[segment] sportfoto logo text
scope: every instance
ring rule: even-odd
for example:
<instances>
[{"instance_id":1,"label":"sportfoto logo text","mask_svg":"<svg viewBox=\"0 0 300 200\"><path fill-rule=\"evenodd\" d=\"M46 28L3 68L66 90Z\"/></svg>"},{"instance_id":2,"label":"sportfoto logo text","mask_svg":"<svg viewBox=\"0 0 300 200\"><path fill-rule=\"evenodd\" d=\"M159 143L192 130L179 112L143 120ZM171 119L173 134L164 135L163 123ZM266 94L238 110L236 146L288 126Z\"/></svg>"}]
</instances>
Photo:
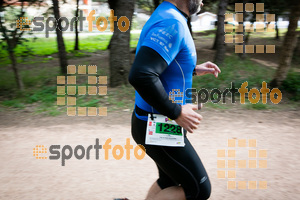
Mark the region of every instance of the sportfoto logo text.
<instances>
[{"instance_id":1,"label":"sportfoto logo text","mask_svg":"<svg viewBox=\"0 0 300 200\"><path fill-rule=\"evenodd\" d=\"M105 141L104 145L99 145L99 139L97 138L94 145L90 145L86 147L82 145L78 145L73 148L69 145L51 145L49 148L49 154L50 152L49 159L52 160L57 160L61 159L61 165L65 167L66 160L72 159L73 154L76 159L81 160L83 159L90 160L91 156L91 152L95 153L95 159L99 161L99 154L101 149L105 150L104 151L104 159L107 160L109 159L109 155L110 149L115 160L119 160L123 158L125 153L126 160L130 160L131 156L131 150L133 150L134 156L136 159L141 160L145 157L145 149L143 145L138 145L133 148L133 144L132 146L129 138L126 139L126 143L123 148L121 145L116 145L114 146L110 145L112 139L110 138ZM33 149L33 156L37 159L48 159L47 152L48 154L48 148L43 145L36 145Z\"/></svg>"},{"instance_id":2,"label":"sportfoto logo text","mask_svg":"<svg viewBox=\"0 0 300 200\"><path fill-rule=\"evenodd\" d=\"M45 30L45 35L47 39L49 36L49 32L55 30L56 28L61 31L66 31L69 29L73 32L75 25L75 21L78 21L79 27L79 31L83 31L83 22L88 20L88 31L91 32L93 31L93 22L96 20L96 27L98 31L103 32L108 28L108 24L110 23L110 31L114 33L114 25L117 21L117 27L121 32L125 32L129 30L130 25L130 21L126 16L122 16L118 19L114 14L114 10L110 10L110 15L107 20L105 17L101 16L96 19L95 15L95 10L92 10L87 17L83 17L83 11L80 11L78 18L74 17L70 20L65 17L61 17L57 20L53 17L48 17L44 23L45 17L36 17L31 21L26 17L22 17L16 20L16 26L22 31L30 31L30 30L39 32ZM29 27L33 24L34 26L33 28Z\"/></svg>"},{"instance_id":3,"label":"sportfoto logo text","mask_svg":"<svg viewBox=\"0 0 300 200\"><path fill-rule=\"evenodd\" d=\"M216 88L210 91L205 88L200 89L198 92L196 88L189 88L185 90L185 103L194 103L192 104L201 103L207 103L210 99L212 103L219 103L222 99L222 103L226 104L226 96L229 95L231 96L231 103L236 103L235 98L235 94L240 93L240 103L245 104L246 97L252 105L260 102L261 100L263 104L266 104L268 99L268 94L270 101L274 104L279 104L282 99L282 92L278 88L274 88L271 90L267 87L267 83L263 80L261 89L254 88L248 89L248 82L242 83L240 88L235 88L234 82L231 83L231 88L227 88L222 91ZM184 94L178 89L174 89L169 92L169 100L172 100L173 103L182 103L184 98Z\"/></svg>"}]
</instances>

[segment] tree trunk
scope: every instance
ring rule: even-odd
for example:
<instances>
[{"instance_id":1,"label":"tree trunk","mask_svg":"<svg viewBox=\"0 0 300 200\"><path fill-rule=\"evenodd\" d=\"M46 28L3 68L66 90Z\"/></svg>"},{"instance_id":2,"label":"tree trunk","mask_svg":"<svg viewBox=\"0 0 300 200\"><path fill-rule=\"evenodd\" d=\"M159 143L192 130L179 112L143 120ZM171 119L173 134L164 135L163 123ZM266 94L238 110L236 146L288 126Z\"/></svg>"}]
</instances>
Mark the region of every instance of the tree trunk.
<instances>
[{"instance_id":1,"label":"tree trunk","mask_svg":"<svg viewBox=\"0 0 300 200\"><path fill-rule=\"evenodd\" d=\"M114 10L116 6L116 5L118 2L118 0L108 0L108 2L110 9L113 9Z\"/></svg>"},{"instance_id":2,"label":"tree trunk","mask_svg":"<svg viewBox=\"0 0 300 200\"><path fill-rule=\"evenodd\" d=\"M74 50L79 50L79 42L78 33L79 35L78 30L78 21L77 19L75 22L75 43ZM79 7L79 0L77 0L76 4L77 3L76 11L75 16L78 20Z\"/></svg>"},{"instance_id":3,"label":"tree trunk","mask_svg":"<svg viewBox=\"0 0 300 200\"><path fill-rule=\"evenodd\" d=\"M279 40L279 34L278 21L278 14L275 14L275 28L276 34L275 39L278 40Z\"/></svg>"},{"instance_id":4,"label":"tree trunk","mask_svg":"<svg viewBox=\"0 0 300 200\"><path fill-rule=\"evenodd\" d=\"M297 61L299 64L300 60L300 35L299 35L297 40L297 44L294 50L293 57L295 60L297 58L296 62Z\"/></svg>"},{"instance_id":5,"label":"tree trunk","mask_svg":"<svg viewBox=\"0 0 300 200\"><path fill-rule=\"evenodd\" d=\"M247 53L245 51L245 45L248 45L251 34L251 32L247 32L246 34L245 30L245 26L243 26L244 28L243 34L244 36L243 35L244 40L243 47L243 53L240 53L238 54L239 58L243 59L243 60L247 58ZM254 23L253 25L254 21L250 26L252 29L254 25Z\"/></svg>"},{"instance_id":6,"label":"tree trunk","mask_svg":"<svg viewBox=\"0 0 300 200\"><path fill-rule=\"evenodd\" d=\"M224 26L225 14L228 2L228 0L221 0L219 4L218 13L218 19L217 36L217 45L216 43L217 50L215 56L215 60L214 58L215 63L219 64L223 63L225 56L226 47L225 44L225 37Z\"/></svg>"},{"instance_id":7,"label":"tree trunk","mask_svg":"<svg viewBox=\"0 0 300 200\"><path fill-rule=\"evenodd\" d=\"M216 50L217 49L218 37L218 32L217 34L218 30L217 28L216 33L213 45L212 50Z\"/></svg>"},{"instance_id":8,"label":"tree trunk","mask_svg":"<svg viewBox=\"0 0 300 200\"><path fill-rule=\"evenodd\" d=\"M156 9L159 5L161 3L160 0L153 0L154 5L154 9Z\"/></svg>"},{"instance_id":9,"label":"tree trunk","mask_svg":"<svg viewBox=\"0 0 300 200\"><path fill-rule=\"evenodd\" d=\"M128 84L128 75L130 68L131 64L130 45L130 29L134 10L134 6L135 0L115 0L115 16L126 16L129 20L130 24L129 29L125 32L121 32L118 27L117 22L115 22L114 33L111 39L110 50L110 86L113 87L119 86L123 84Z\"/></svg>"},{"instance_id":10,"label":"tree trunk","mask_svg":"<svg viewBox=\"0 0 300 200\"><path fill-rule=\"evenodd\" d=\"M67 74L67 66L68 66L66 50L65 51L65 46L62 33L62 28L60 23L57 24L56 32L57 38L58 51L60 63L61 71L62 74ZM59 7L58 0L52 0L53 2L53 9L55 18L58 23L59 18L60 18Z\"/></svg>"},{"instance_id":11,"label":"tree trunk","mask_svg":"<svg viewBox=\"0 0 300 200\"><path fill-rule=\"evenodd\" d=\"M24 89L24 85L21 77L18 70L17 65L17 60L15 54L15 50L18 44L22 44L22 40L20 40L24 32L25 31L20 31L20 33L18 33L18 27L11 31L4 26L5 20L1 17L5 17L1 15L0 16L0 30L3 42L6 42L7 46L7 50L12 64L12 67L17 85L18 89L21 91L25 90ZM4 1L0 1L0 13L3 13L10 5L3 6ZM21 4L21 13L17 16L13 16L19 18L24 16L25 12L23 8L24 8L24 1L22 1Z\"/></svg>"},{"instance_id":12,"label":"tree trunk","mask_svg":"<svg viewBox=\"0 0 300 200\"><path fill-rule=\"evenodd\" d=\"M115 0L108 0L108 2L110 9L111 9L115 10L115 6L117 1ZM110 40L110 41L107 47L108 51L111 47L111 44L112 36Z\"/></svg>"},{"instance_id":13,"label":"tree trunk","mask_svg":"<svg viewBox=\"0 0 300 200\"><path fill-rule=\"evenodd\" d=\"M109 43L107 47L107 50L110 50L111 46L111 42L112 38L111 36Z\"/></svg>"},{"instance_id":14,"label":"tree trunk","mask_svg":"<svg viewBox=\"0 0 300 200\"><path fill-rule=\"evenodd\" d=\"M279 66L276 72L274 79L271 81L270 86L273 87L280 87L282 83L286 78L289 69L291 65L291 61L293 56L293 52L295 47L297 43L297 33L296 31L298 22L300 15L300 1L296 1L294 2L298 4L294 6L293 5L290 13L288 30L285 36L284 41L282 45L282 49L279 60Z\"/></svg>"},{"instance_id":15,"label":"tree trunk","mask_svg":"<svg viewBox=\"0 0 300 200\"><path fill-rule=\"evenodd\" d=\"M22 91L24 90L24 86L21 78L19 74L19 72L17 66L16 58L13 50L10 50L9 52L9 56L12 63L12 68L14 72L15 78L18 88Z\"/></svg>"},{"instance_id":16,"label":"tree trunk","mask_svg":"<svg viewBox=\"0 0 300 200\"><path fill-rule=\"evenodd\" d=\"M245 37L244 45L245 44L246 46L249 42L250 37L251 33L252 32L248 32ZM253 26L253 24L251 24L251 29Z\"/></svg>"}]
</instances>

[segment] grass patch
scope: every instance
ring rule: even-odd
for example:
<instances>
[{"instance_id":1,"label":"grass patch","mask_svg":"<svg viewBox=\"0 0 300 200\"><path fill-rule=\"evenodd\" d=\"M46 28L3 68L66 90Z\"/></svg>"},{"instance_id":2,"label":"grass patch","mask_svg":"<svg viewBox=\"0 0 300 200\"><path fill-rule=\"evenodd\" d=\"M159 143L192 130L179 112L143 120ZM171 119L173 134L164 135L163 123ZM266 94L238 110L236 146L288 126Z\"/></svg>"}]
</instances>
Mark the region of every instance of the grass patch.
<instances>
[{"instance_id":1,"label":"grass patch","mask_svg":"<svg viewBox=\"0 0 300 200\"><path fill-rule=\"evenodd\" d=\"M46 113L47 115L54 116L66 113L66 106L56 106L56 77L61 72L58 66L53 67L28 67L20 71L26 90L22 93L17 90L13 72L9 69L5 67L0 68L0 95L2 98L0 104L6 107L10 107L22 109L27 105L36 103L35 113ZM231 83L234 83L237 90L244 82L248 82L247 89L255 88L260 89L263 81L269 82L273 77L275 70L255 63L249 59L241 60L235 53L231 56L227 56L221 68L222 72L217 79L212 74L194 78L193 87L198 91L203 88L210 90L217 88L222 92L227 88L231 88ZM77 96L77 106L84 107L107 107L109 111L117 110L132 109L134 105L134 89L129 85L116 88L109 88L107 96ZM74 38L65 38L66 45L69 56L81 58L80 57L86 56L86 52L92 52L101 50L105 50L109 42L111 35L100 35L98 36L84 37L80 39L80 51L73 51ZM28 43L33 50L35 55L44 56L48 56L36 62L49 62L54 59L50 55L57 53L56 38L41 38L34 42ZM295 100L300 100L300 74L292 71L282 86L284 90L290 92ZM276 107L270 104L252 104L248 101L245 105L241 106L246 109L261 110L270 109ZM216 104L209 101L203 106L222 110L231 108L231 105L220 102ZM132 49L137 46L139 34L132 34L130 45ZM6 64L2 60L8 59L5 51L1 48L0 53L1 66ZM106 75L107 69L98 68L98 75ZM210 37L213 32L205 32L206 36ZM84 80L77 85L87 85ZM27 62L35 62L32 58ZM91 63L81 63L88 65ZM228 99L225 103L230 103Z\"/></svg>"},{"instance_id":2,"label":"grass patch","mask_svg":"<svg viewBox=\"0 0 300 200\"><path fill-rule=\"evenodd\" d=\"M80 51L73 51L75 42L73 37L65 37L64 40L67 53L71 54L69 58L86 56L85 52L95 52L101 50L106 50L112 36L113 35L101 35L97 36L91 36L87 37L83 36L79 36L79 45ZM39 38L35 39L31 38L28 38L28 41L22 46L19 45L15 50L16 57L18 58L18 63L24 63L24 50L25 52L24 45L31 49L31 54L35 56L47 56L58 53L57 44L56 38ZM0 50L0 56L1 66L7 66L10 62L7 51L3 47ZM140 34L131 34L131 38L130 45L131 48L136 48ZM47 59L43 59L46 61Z\"/></svg>"},{"instance_id":3,"label":"grass patch","mask_svg":"<svg viewBox=\"0 0 300 200\"><path fill-rule=\"evenodd\" d=\"M62 114L62 112L56 109L48 111L48 115L53 116L57 116L61 114Z\"/></svg>"},{"instance_id":4,"label":"grass patch","mask_svg":"<svg viewBox=\"0 0 300 200\"><path fill-rule=\"evenodd\" d=\"M25 70L22 70L22 77L26 88L26 91L21 94L17 92L12 72L7 72L0 75L1 80L0 83L0 95L6 96L6 100L2 102L3 106L22 108L29 104L37 103L36 113L45 113L48 115L55 116L65 112L67 106L57 106L56 103L57 98L56 91L56 76L59 75L59 67L55 67L53 68L33 68ZM222 92L226 88L231 88L231 82L235 82L235 87L239 88L243 82L248 81L248 88L250 89L254 87L260 88L262 81L268 81L272 79L273 69L265 68L255 64L249 60L241 60L235 55L226 57L223 67L223 70L218 79L211 75L207 75L194 78L194 82L193 87L199 91L202 87L210 90L217 88ZM77 96L77 106L82 107L108 107L108 111L131 109L134 107L134 99L135 93L133 88L129 85L116 88L109 88L107 96ZM209 101L205 106L215 109L229 109L231 105L224 104L220 103L216 104ZM270 108L268 106L259 104L254 105L246 105L245 109L254 109L258 110ZM78 77L78 85L87 85L87 81L83 76L83 81L79 81L82 77ZM98 69L98 74L103 75L105 73Z\"/></svg>"},{"instance_id":5,"label":"grass patch","mask_svg":"<svg viewBox=\"0 0 300 200\"><path fill-rule=\"evenodd\" d=\"M37 68L25 70L22 70L19 72L21 77L24 84L24 87L27 88L21 95L19 91L18 91L15 79L13 72L8 70L2 69L0 69L0 96L5 96L8 98L12 98L18 96L30 96L34 93L38 91L41 87L53 84L56 84L56 76L59 72L59 68L58 67L54 67L52 68ZM42 94L46 96L48 95L46 94Z\"/></svg>"},{"instance_id":6,"label":"grass patch","mask_svg":"<svg viewBox=\"0 0 300 200\"><path fill-rule=\"evenodd\" d=\"M243 105L241 105L245 108L251 110L266 110L271 109L270 105L261 103L262 102L259 102L255 104L249 103L251 102L247 102Z\"/></svg>"},{"instance_id":7,"label":"grass patch","mask_svg":"<svg viewBox=\"0 0 300 200\"><path fill-rule=\"evenodd\" d=\"M222 102L217 103L209 102L204 104L203 103L203 107L208 107L210 108L217 109L225 110L229 109L229 106L225 104L220 103Z\"/></svg>"},{"instance_id":8,"label":"grass patch","mask_svg":"<svg viewBox=\"0 0 300 200\"><path fill-rule=\"evenodd\" d=\"M66 109L59 109L59 107L53 104L41 104L35 108L35 113L38 114L42 114L40 113L50 116L57 116L63 113L67 113L66 112ZM65 112L63 112L64 110Z\"/></svg>"},{"instance_id":9,"label":"grass patch","mask_svg":"<svg viewBox=\"0 0 300 200\"><path fill-rule=\"evenodd\" d=\"M5 100L1 102L2 105L8 107L17 108L21 108L19 109L25 108L25 106L21 101L20 99L14 99L10 100Z\"/></svg>"},{"instance_id":10,"label":"grass patch","mask_svg":"<svg viewBox=\"0 0 300 200\"><path fill-rule=\"evenodd\" d=\"M273 69L263 67L254 63L254 62L248 59L246 60L241 60L236 54L231 56L227 56L223 65L222 64L221 72L218 78L216 78L212 75L207 75L199 77L194 78L193 85L194 88L197 88L198 91L203 88L210 90L217 88L222 91L227 88L231 88L231 83L234 83L235 87L238 88L245 82L248 81L248 88L258 87L259 89L261 86L263 81L269 82L272 79L274 71Z\"/></svg>"},{"instance_id":11,"label":"grass patch","mask_svg":"<svg viewBox=\"0 0 300 200\"><path fill-rule=\"evenodd\" d=\"M290 96L289 97L291 100L298 101L300 100L300 73L298 72L289 72L286 79L282 84L281 89L285 90L285 91L289 92Z\"/></svg>"}]
</instances>

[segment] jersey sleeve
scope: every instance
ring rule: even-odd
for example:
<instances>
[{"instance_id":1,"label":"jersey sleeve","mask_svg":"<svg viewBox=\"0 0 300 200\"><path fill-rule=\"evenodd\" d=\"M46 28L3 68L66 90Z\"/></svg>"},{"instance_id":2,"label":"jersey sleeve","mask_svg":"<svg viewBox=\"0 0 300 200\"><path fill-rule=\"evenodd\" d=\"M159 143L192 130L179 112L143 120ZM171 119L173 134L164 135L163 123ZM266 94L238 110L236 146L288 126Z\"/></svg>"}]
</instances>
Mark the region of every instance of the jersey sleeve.
<instances>
[{"instance_id":1,"label":"jersey sleeve","mask_svg":"<svg viewBox=\"0 0 300 200\"><path fill-rule=\"evenodd\" d=\"M152 27L144 39L142 45L140 46L146 46L151 48L161 55L167 63L169 65L175 58L181 49L182 45L182 41L184 37L184 28L180 21L173 19L167 19L169 20L164 20L160 22L159 22Z\"/></svg>"}]
</instances>

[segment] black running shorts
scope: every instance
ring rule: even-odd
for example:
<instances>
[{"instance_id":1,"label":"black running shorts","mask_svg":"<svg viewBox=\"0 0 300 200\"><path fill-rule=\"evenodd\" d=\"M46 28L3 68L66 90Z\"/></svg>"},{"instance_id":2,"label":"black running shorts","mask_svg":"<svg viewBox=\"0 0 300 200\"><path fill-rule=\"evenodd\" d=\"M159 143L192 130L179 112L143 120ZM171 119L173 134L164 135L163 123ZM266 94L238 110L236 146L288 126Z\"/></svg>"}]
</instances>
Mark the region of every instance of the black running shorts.
<instances>
[{"instance_id":1,"label":"black running shorts","mask_svg":"<svg viewBox=\"0 0 300 200\"><path fill-rule=\"evenodd\" d=\"M147 121L144 121L137 118L134 110L132 117L132 135L136 143L144 146L146 150L146 154L152 158L156 164L158 168L159 176L157 182L161 189L173 186L181 186L184 190L187 200L205 200L209 198L211 191L211 185L208 176L204 167L198 155L186 136L186 130L184 136L185 147L170 147L151 145L146 145L145 142L146 131L147 125Z\"/></svg>"}]
</instances>

